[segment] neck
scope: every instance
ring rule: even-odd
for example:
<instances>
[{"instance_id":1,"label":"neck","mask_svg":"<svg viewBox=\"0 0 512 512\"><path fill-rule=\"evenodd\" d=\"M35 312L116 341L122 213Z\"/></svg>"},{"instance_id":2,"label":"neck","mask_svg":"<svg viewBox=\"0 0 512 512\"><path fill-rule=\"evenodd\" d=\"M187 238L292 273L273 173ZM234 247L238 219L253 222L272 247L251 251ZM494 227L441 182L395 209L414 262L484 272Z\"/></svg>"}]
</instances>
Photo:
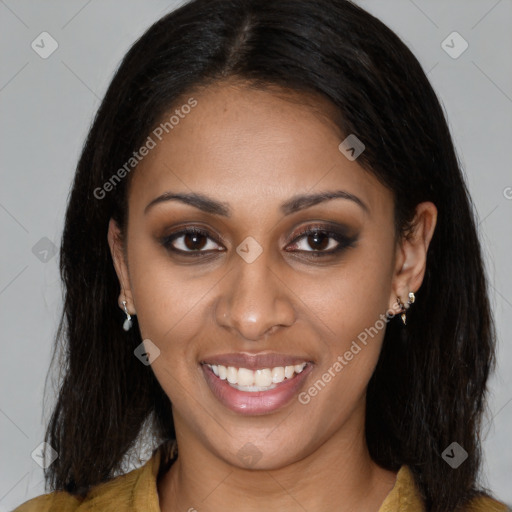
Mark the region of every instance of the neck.
<instances>
[{"instance_id":1,"label":"neck","mask_svg":"<svg viewBox=\"0 0 512 512\"><path fill-rule=\"evenodd\" d=\"M178 436L179 455L169 470L157 483L161 512L194 511L223 512L234 508L248 512L259 511L263 509L307 512L378 512L381 504L396 482L396 473L381 468L372 461L365 442L364 429L346 427L336 433L305 457L286 466L269 470L251 470L233 466L213 453L193 435Z\"/></svg>"}]
</instances>

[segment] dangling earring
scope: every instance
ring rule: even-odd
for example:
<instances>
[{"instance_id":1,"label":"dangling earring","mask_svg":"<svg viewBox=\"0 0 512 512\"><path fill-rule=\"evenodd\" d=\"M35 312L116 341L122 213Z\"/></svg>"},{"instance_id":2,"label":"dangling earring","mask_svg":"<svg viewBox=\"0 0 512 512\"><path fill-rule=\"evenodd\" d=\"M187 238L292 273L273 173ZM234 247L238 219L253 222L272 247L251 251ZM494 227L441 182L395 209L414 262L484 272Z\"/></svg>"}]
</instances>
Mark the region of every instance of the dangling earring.
<instances>
[{"instance_id":1,"label":"dangling earring","mask_svg":"<svg viewBox=\"0 0 512 512\"><path fill-rule=\"evenodd\" d=\"M124 322L123 325L123 329L126 331L131 330L129 329L133 326L132 325L131 315L128 313L126 305L127 302L126 301L122 301L123 306L125 313L127 317Z\"/></svg>"},{"instance_id":2,"label":"dangling earring","mask_svg":"<svg viewBox=\"0 0 512 512\"><path fill-rule=\"evenodd\" d=\"M400 297L398 295L397 298L397 302L400 307L402 312L401 317L403 324L406 325L406 312L407 308L405 306L401 301ZM415 301L415 296L413 292L409 292L408 296L408 300L407 307L414 303Z\"/></svg>"}]
</instances>

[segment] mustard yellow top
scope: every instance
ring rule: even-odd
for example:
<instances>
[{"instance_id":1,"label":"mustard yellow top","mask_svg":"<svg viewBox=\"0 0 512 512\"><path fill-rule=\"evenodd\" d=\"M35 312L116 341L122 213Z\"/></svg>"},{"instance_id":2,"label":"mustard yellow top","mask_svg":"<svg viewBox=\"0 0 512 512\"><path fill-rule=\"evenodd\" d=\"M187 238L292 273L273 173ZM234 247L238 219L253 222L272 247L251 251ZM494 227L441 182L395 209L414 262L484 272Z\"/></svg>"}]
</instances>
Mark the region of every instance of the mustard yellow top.
<instances>
[{"instance_id":1,"label":"mustard yellow top","mask_svg":"<svg viewBox=\"0 0 512 512\"><path fill-rule=\"evenodd\" d=\"M168 445L164 443L153 451L152 457L142 466L107 482L99 484L91 489L86 497L82 500L64 491L56 491L33 498L18 506L13 512L142 512L161 512L157 487L157 478L161 461L164 462L168 454L172 459L175 455L175 445ZM407 466L403 465L398 472L396 481L394 486L383 502L378 512L425 512L425 508L419 493L415 486L412 474ZM490 498L477 498L471 502L467 512L506 512L510 510L502 503Z\"/></svg>"}]
</instances>

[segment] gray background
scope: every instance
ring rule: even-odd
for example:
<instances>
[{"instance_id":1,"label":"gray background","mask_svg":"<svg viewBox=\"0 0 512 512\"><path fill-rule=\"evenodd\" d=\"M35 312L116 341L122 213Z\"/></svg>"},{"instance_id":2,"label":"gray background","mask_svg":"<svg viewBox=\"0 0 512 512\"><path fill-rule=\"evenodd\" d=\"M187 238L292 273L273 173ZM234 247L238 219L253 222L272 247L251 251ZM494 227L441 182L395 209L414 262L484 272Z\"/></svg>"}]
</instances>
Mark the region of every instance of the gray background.
<instances>
[{"instance_id":1,"label":"gray background","mask_svg":"<svg viewBox=\"0 0 512 512\"><path fill-rule=\"evenodd\" d=\"M168 0L107 0L56 0L43 2L0 0L0 30L2 61L0 73L1 186L0 193L1 258L0 275L0 322L2 333L0 416L0 512L8 511L27 499L43 493L43 470L30 456L42 441L53 398L50 384L47 402L43 409L43 390L62 301L58 269L58 256L51 253L52 244L59 246L68 192L82 144L95 112L118 63L133 42L152 23L179 3ZM477 211L491 287L493 307L498 327L498 370L491 380L490 413L484 432L485 461L482 481L501 499L512 504L512 462L510 434L512 430L512 347L511 343L512 287L510 256L512 249L512 176L510 163L512 135L512 0L359 0L359 4L381 19L400 36L420 60L444 106ZM448 55L440 44L455 30L469 43L469 48L456 59ZM46 30L60 45L53 54L44 60L30 46ZM460 42L447 40L453 51L461 48Z\"/></svg>"}]
</instances>

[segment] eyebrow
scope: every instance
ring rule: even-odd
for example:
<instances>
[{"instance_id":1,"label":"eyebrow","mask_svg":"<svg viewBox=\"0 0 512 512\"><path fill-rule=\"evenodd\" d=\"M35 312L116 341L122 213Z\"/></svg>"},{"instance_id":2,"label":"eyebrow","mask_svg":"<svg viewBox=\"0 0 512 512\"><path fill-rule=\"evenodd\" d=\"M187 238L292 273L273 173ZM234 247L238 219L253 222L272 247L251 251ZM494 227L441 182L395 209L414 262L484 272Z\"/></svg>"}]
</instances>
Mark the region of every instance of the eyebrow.
<instances>
[{"instance_id":1,"label":"eyebrow","mask_svg":"<svg viewBox=\"0 0 512 512\"><path fill-rule=\"evenodd\" d=\"M199 193L179 193L167 192L152 200L144 209L144 215L155 205L164 202L176 200L195 207L207 213L221 216L231 218L231 209L227 203L220 202L214 199ZM333 191L326 191L318 193L293 196L293 197L281 205L280 210L283 215L288 215L326 201L339 198L349 200L357 204L363 209L365 213L369 214L369 208L360 198L353 194L342 190L337 190Z\"/></svg>"}]
</instances>

